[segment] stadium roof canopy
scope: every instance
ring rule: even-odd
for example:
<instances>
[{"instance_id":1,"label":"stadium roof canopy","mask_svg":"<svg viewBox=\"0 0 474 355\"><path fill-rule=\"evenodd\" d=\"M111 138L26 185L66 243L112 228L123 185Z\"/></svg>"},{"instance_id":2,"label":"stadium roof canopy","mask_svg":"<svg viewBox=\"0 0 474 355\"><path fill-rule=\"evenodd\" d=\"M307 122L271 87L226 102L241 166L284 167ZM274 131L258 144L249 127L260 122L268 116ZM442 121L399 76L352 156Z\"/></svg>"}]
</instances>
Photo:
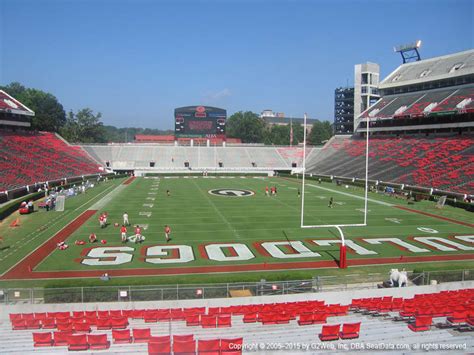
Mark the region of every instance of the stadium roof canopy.
<instances>
[{"instance_id":1,"label":"stadium roof canopy","mask_svg":"<svg viewBox=\"0 0 474 355\"><path fill-rule=\"evenodd\" d=\"M5 112L15 114L31 116L35 115L34 111L33 111L23 104L14 98L4 91L0 90L0 112Z\"/></svg>"},{"instance_id":2,"label":"stadium roof canopy","mask_svg":"<svg viewBox=\"0 0 474 355\"><path fill-rule=\"evenodd\" d=\"M474 74L474 50L470 50L461 52L419 61L402 64L384 79L379 85L379 90L400 86L416 84L438 80L447 79Z\"/></svg>"}]
</instances>

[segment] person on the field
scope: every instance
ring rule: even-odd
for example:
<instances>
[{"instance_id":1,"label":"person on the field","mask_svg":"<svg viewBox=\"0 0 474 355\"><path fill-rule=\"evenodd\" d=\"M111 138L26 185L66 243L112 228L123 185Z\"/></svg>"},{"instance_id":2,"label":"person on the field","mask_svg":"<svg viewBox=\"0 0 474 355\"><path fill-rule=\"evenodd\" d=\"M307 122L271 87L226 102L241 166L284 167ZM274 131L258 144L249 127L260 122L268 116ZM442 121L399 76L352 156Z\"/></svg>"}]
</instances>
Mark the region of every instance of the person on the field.
<instances>
[{"instance_id":1,"label":"person on the field","mask_svg":"<svg viewBox=\"0 0 474 355\"><path fill-rule=\"evenodd\" d=\"M328 206L329 208L333 208L333 197L330 197Z\"/></svg>"},{"instance_id":2,"label":"person on the field","mask_svg":"<svg viewBox=\"0 0 474 355\"><path fill-rule=\"evenodd\" d=\"M89 241L90 243L94 243L97 242L97 238L95 234L93 233L92 232L89 236Z\"/></svg>"},{"instance_id":3,"label":"person on the field","mask_svg":"<svg viewBox=\"0 0 474 355\"><path fill-rule=\"evenodd\" d=\"M34 207L33 200L29 200L27 204L29 212L30 213L34 212Z\"/></svg>"},{"instance_id":4,"label":"person on the field","mask_svg":"<svg viewBox=\"0 0 474 355\"><path fill-rule=\"evenodd\" d=\"M169 226L167 225L165 225L165 229L164 230L165 234L166 242L170 242L168 241L171 240L170 233L171 235L171 230Z\"/></svg>"},{"instance_id":5,"label":"person on the field","mask_svg":"<svg viewBox=\"0 0 474 355\"><path fill-rule=\"evenodd\" d=\"M124 212L123 217L123 225L129 226L130 225L129 221L129 217L127 212Z\"/></svg>"},{"instance_id":6,"label":"person on the field","mask_svg":"<svg viewBox=\"0 0 474 355\"><path fill-rule=\"evenodd\" d=\"M275 188L273 185L271 188L271 195L274 196L275 194Z\"/></svg>"},{"instance_id":7,"label":"person on the field","mask_svg":"<svg viewBox=\"0 0 474 355\"><path fill-rule=\"evenodd\" d=\"M139 225L137 225L135 229L135 233L134 240L132 240L136 243L143 241L144 238L141 233L141 229Z\"/></svg>"},{"instance_id":8,"label":"person on the field","mask_svg":"<svg viewBox=\"0 0 474 355\"><path fill-rule=\"evenodd\" d=\"M277 193L277 188L275 185L274 190L274 194L276 197Z\"/></svg>"},{"instance_id":9,"label":"person on the field","mask_svg":"<svg viewBox=\"0 0 474 355\"><path fill-rule=\"evenodd\" d=\"M121 233L121 239L122 243L125 243L127 240L127 229L125 225L123 224L120 231Z\"/></svg>"},{"instance_id":10,"label":"person on the field","mask_svg":"<svg viewBox=\"0 0 474 355\"><path fill-rule=\"evenodd\" d=\"M107 226L107 222L108 214L107 212L103 212L104 219L104 223L106 227Z\"/></svg>"},{"instance_id":11,"label":"person on the field","mask_svg":"<svg viewBox=\"0 0 474 355\"><path fill-rule=\"evenodd\" d=\"M265 188L265 195L268 196L269 196L269 189L267 185Z\"/></svg>"},{"instance_id":12,"label":"person on the field","mask_svg":"<svg viewBox=\"0 0 474 355\"><path fill-rule=\"evenodd\" d=\"M298 197L301 197L301 193L299 187L297 191Z\"/></svg>"},{"instance_id":13,"label":"person on the field","mask_svg":"<svg viewBox=\"0 0 474 355\"><path fill-rule=\"evenodd\" d=\"M166 193L169 198L171 195L170 190L167 190Z\"/></svg>"},{"instance_id":14,"label":"person on the field","mask_svg":"<svg viewBox=\"0 0 474 355\"><path fill-rule=\"evenodd\" d=\"M105 218L103 214L100 214L99 218L99 222L100 228L105 228Z\"/></svg>"}]
</instances>

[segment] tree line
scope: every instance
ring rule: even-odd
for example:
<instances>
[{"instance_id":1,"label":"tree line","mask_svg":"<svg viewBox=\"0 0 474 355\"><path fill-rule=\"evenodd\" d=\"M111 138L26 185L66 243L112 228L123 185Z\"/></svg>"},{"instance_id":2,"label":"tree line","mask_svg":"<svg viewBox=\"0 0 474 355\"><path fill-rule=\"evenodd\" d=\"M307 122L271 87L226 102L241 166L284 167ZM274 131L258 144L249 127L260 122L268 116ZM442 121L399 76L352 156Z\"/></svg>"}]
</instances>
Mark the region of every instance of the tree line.
<instances>
[{"instance_id":1,"label":"tree line","mask_svg":"<svg viewBox=\"0 0 474 355\"><path fill-rule=\"evenodd\" d=\"M0 86L0 90L3 90L24 104L36 113L31 122L32 128L41 131L57 132L70 142L81 143L132 142L136 134L157 135L164 135L175 134L170 130L147 129L133 127L121 128L103 124L101 112L96 113L90 108L80 109L76 112L70 111L66 113L62 105L54 95L34 88L27 88L18 82L13 82L5 86ZM293 130L293 139L292 144L296 145L303 141L304 130L301 124L269 125L255 113L248 111L240 111L230 116L226 125L226 136L233 138L239 138L245 143L263 143L269 145L290 145L290 131ZM316 121L313 125L307 139L310 144L318 145L324 143L333 135L331 124L327 121L322 122Z\"/></svg>"},{"instance_id":2,"label":"tree line","mask_svg":"<svg viewBox=\"0 0 474 355\"><path fill-rule=\"evenodd\" d=\"M296 145L303 142L304 136L304 130L302 125L297 123L282 125L270 125L267 123L255 113L249 111L245 112L241 111L230 116L226 124L226 135L231 138L240 138L243 143L263 143L267 145L290 145L291 130L293 130L293 139L292 144ZM333 130L329 121L316 121L312 126L311 131L307 133L307 140L309 144L318 145L323 144L333 136Z\"/></svg>"}]
</instances>

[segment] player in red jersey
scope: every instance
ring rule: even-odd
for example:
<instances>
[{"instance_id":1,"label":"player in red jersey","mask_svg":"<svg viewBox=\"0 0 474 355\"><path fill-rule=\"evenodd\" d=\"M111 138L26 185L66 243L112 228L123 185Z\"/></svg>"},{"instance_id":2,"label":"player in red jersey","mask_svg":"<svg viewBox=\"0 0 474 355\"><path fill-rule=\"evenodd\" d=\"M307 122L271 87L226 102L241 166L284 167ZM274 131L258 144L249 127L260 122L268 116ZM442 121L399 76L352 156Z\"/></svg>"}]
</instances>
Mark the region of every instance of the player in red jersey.
<instances>
[{"instance_id":1,"label":"player in red jersey","mask_svg":"<svg viewBox=\"0 0 474 355\"><path fill-rule=\"evenodd\" d=\"M170 242L168 241L172 239L171 238L170 235L171 231L170 227L167 225L165 225L165 229L164 230L165 234L166 242Z\"/></svg>"},{"instance_id":2,"label":"player in red jersey","mask_svg":"<svg viewBox=\"0 0 474 355\"><path fill-rule=\"evenodd\" d=\"M99 217L99 222L100 228L104 228L105 226L105 222L106 220L103 214L102 213Z\"/></svg>"},{"instance_id":3,"label":"player in red jersey","mask_svg":"<svg viewBox=\"0 0 474 355\"><path fill-rule=\"evenodd\" d=\"M265 195L268 196L269 196L269 189L267 185L265 188Z\"/></svg>"},{"instance_id":4,"label":"player in red jersey","mask_svg":"<svg viewBox=\"0 0 474 355\"><path fill-rule=\"evenodd\" d=\"M127 240L127 229L125 225L122 225L121 230L120 228L121 235L121 239L122 243L125 243Z\"/></svg>"}]
</instances>

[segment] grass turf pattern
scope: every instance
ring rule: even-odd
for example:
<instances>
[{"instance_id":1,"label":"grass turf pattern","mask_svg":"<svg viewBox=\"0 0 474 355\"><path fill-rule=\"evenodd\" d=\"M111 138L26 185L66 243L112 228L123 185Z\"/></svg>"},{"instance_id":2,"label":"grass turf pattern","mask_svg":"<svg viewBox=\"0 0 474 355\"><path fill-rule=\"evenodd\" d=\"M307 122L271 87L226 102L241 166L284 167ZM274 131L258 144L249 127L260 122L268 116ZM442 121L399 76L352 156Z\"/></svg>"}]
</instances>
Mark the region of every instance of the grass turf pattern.
<instances>
[{"instance_id":1,"label":"grass turf pattern","mask_svg":"<svg viewBox=\"0 0 474 355\"><path fill-rule=\"evenodd\" d=\"M303 241L306 247L321 254L316 260L332 260L338 257L338 246L318 247L308 241L315 239L340 239L334 229L300 229L300 199L297 193L300 181L277 178L228 177L206 178L175 178L148 179L138 178L103 206L102 211L108 211L110 224L104 230L98 227L97 214L68 238L69 249L62 251L56 250L38 266L37 271L46 271L137 268L162 268L186 266L222 265L224 263L203 258L200 245L212 243L242 243L247 245L256 257L250 260L231 263L238 264L303 261L304 259L278 259L260 254L253 243L268 241ZM474 233L473 228L399 209L386 204L398 204L406 206L406 201L369 193L369 199L377 200L368 204L369 214L367 227L344 227L346 238L352 239L369 250L376 251L377 255L362 256L355 254L349 255L349 259L362 258L407 256L415 254L386 243L371 246L359 239L364 238L397 237L426 250L426 245L407 239L414 236L429 236L444 237ZM331 184L316 185L310 181L306 187L305 206L305 224L362 223L363 201L352 196L363 196L363 190L341 187ZM123 211L128 211L131 223L147 227L143 232L147 240L142 244L126 243L134 249L132 262L123 265L94 267L82 265L77 262L83 249L92 245L74 246L74 240L87 240L89 233L95 233L99 239L107 239L107 246L121 246L119 228L112 226L116 222L121 223ZM145 247L160 244L166 244L163 229L166 224L171 226L173 239L169 244L183 244L192 246L195 260L185 264L169 264L157 265L144 262L142 252ZM442 211L434 210L434 203L423 202L417 204L414 208L461 221L469 222L469 213L446 206ZM207 192L213 189L242 189L254 191L255 195L247 197L213 196ZM278 195L269 197L265 196L265 186L278 186ZM430 228L439 232L434 234L420 231L418 227ZM447 254L436 250L416 255L436 255ZM329 197L334 197L334 208L328 208ZM471 253L464 251L451 251L449 255ZM139 213L151 213L150 218ZM128 235L134 231L130 226ZM223 251L229 256L229 249ZM168 189L172 196L166 195ZM469 245L458 240L460 244Z\"/></svg>"}]
</instances>

